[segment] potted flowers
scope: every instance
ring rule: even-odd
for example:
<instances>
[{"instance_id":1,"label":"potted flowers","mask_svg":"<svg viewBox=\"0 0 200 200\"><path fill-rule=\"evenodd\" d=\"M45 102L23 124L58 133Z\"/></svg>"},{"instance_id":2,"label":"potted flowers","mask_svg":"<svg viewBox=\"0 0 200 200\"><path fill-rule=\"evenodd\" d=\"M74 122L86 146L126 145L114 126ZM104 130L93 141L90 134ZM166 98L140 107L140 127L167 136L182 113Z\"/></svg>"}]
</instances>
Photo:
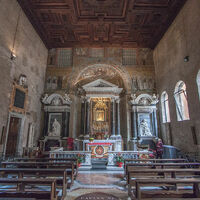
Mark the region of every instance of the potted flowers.
<instances>
[{"instance_id":1,"label":"potted flowers","mask_svg":"<svg viewBox=\"0 0 200 200\"><path fill-rule=\"evenodd\" d=\"M119 152L116 158L116 161L119 167L122 167L123 165L124 159Z\"/></svg>"},{"instance_id":2,"label":"potted flowers","mask_svg":"<svg viewBox=\"0 0 200 200\"><path fill-rule=\"evenodd\" d=\"M84 161L84 155L78 154L77 157L77 163L78 167L80 167L82 162Z\"/></svg>"}]
</instances>

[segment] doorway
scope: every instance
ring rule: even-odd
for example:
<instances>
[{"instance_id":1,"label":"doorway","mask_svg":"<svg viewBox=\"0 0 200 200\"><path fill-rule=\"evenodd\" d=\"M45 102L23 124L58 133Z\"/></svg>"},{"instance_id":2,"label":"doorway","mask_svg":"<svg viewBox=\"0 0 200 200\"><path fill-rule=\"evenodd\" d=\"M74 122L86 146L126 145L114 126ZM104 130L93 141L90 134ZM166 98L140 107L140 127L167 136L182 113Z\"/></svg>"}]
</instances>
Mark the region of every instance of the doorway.
<instances>
[{"instance_id":1,"label":"doorway","mask_svg":"<svg viewBox=\"0 0 200 200\"><path fill-rule=\"evenodd\" d=\"M21 118L14 117L10 117L10 121L9 126L7 142L6 147L6 157L16 156L17 150L18 135L20 130L21 122Z\"/></svg>"}]
</instances>

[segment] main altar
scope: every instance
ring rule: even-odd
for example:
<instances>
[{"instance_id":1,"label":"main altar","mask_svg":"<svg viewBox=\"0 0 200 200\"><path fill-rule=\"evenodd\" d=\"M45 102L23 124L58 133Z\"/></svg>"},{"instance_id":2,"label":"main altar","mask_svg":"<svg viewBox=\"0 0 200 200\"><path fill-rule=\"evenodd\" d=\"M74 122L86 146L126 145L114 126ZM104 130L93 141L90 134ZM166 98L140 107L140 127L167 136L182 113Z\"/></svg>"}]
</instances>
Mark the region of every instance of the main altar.
<instances>
[{"instance_id":1,"label":"main altar","mask_svg":"<svg viewBox=\"0 0 200 200\"><path fill-rule=\"evenodd\" d=\"M83 135L83 151L90 151L92 158L108 158L108 151L122 151L123 146L122 145L122 137L120 133L120 94L123 89L111 83L101 79L97 80L83 86L85 92L85 96L82 96L82 118L83 130L84 134Z\"/></svg>"}]
</instances>

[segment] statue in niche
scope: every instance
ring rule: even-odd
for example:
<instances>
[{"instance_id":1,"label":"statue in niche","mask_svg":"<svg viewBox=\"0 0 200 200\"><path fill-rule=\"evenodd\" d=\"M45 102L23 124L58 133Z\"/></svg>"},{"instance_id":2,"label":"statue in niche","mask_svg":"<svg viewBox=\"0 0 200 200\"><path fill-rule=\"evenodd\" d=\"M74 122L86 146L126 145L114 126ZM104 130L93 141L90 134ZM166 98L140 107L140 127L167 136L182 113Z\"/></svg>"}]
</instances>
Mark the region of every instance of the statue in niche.
<instances>
[{"instance_id":1,"label":"statue in niche","mask_svg":"<svg viewBox=\"0 0 200 200\"><path fill-rule=\"evenodd\" d=\"M53 77L51 85L51 89L55 90L56 88L57 90L57 77Z\"/></svg>"},{"instance_id":2,"label":"statue in niche","mask_svg":"<svg viewBox=\"0 0 200 200\"><path fill-rule=\"evenodd\" d=\"M148 125L148 123L144 118L140 123L140 136L152 136L152 134Z\"/></svg>"},{"instance_id":3,"label":"statue in niche","mask_svg":"<svg viewBox=\"0 0 200 200\"><path fill-rule=\"evenodd\" d=\"M59 137L60 135L61 130L61 126L59 122L58 122L56 118L55 118L53 123L52 126L52 132L49 133L49 136L55 136Z\"/></svg>"},{"instance_id":4,"label":"statue in niche","mask_svg":"<svg viewBox=\"0 0 200 200\"><path fill-rule=\"evenodd\" d=\"M132 79L132 86L133 90L138 90L138 84L137 79L138 78L134 77Z\"/></svg>"}]
</instances>

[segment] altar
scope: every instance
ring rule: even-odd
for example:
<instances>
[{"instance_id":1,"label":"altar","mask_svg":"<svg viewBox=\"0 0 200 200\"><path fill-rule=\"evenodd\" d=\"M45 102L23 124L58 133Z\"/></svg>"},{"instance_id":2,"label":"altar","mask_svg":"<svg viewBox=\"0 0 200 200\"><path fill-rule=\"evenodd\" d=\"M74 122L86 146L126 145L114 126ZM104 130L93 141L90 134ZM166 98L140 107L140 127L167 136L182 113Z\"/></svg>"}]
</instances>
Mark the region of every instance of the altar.
<instances>
[{"instance_id":1,"label":"altar","mask_svg":"<svg viewBox=\"0 0 200 200\"><path fill-rule=\"evenodd\" d=\"M88 140L84 140L83 143L83 150L86 151L91 152L91 158L108 158L108 152L111 151L118 151L118 152L122 151L122 140L120 139L118 140L95 140L92 142L91 142Z\"/></svg>"}]
</instances>

